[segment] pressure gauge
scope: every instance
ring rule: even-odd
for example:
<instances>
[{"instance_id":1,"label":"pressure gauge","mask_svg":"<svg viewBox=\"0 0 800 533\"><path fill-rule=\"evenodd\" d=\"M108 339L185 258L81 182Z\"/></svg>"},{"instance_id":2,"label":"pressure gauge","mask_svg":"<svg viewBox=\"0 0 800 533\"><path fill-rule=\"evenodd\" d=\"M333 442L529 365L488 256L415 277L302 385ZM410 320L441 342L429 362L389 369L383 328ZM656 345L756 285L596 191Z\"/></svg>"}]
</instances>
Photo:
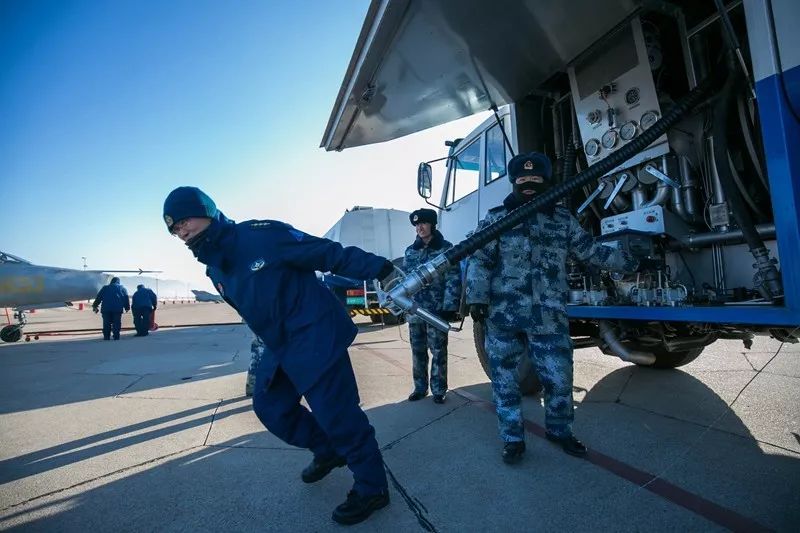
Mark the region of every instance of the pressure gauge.
<instances>
[{"instance_id":1,"label":"pressure gauge","mask_svg":"<svg viewBox=\"0 0 800 533\"><path fill-rule=\"evenodd\" d=\"M603 117L602 113L599 109L595 109L588 113L586 118L588 122L592 125L598 124L602 121Z\"/></svg>"},{"instance_id":2,"label":"pressure gauge","mask_svg":"<svg viewBox=\"0 0 800 533\"><path fill-rule=\"evenodd\" d=\"M584 149L586 156L592 158L597 157L600 152L601 146L598 140L593 138L586 142Z\"/></svg>"},{"instance_id":3,"label":"pressure gauge","mask_svg":"<svg viewBox=\"0 0 800 533\"><path fill-rule=\"evenodd\" d=\"M642 115L640 121L640 125L643 130L648 129L656 123L658 119L658 115L656 111L648 111Z\"/></svg>"},{"instance_id":4,"label":"pressure gauge","mask_svg":"<svg viewBox=\"0 0 800 533\"><path fill-rule=\"evenodd\" d=\"M638 103L640 99L640 91L638 87L633 87L626 92L625 96L625 100L628 105L634 105Z\"/></svg>"},{"instance_id":5,"label":"pressure gauge","mask_svg":"<svg viewBox=\"0 0 800 533\"><path fill-rule=\"evenodd\" d=\"M604 133L601 139L602 146L606 149L610 150L614 148L618 141L618 134L616 130L610 129Z\"/></svg>"},{"instance_id":6,"label":"pressure gauge","mask_svg":"<svg viewBox=\"0 0 800 533\"><path fill-rule=\"evenodd\" d=\"M637 133L637 124L633 121L629 121L621 126L620 131L620 135L621 139L625 141L629 141L636 137Z\"/></svg>"}]
</instances>

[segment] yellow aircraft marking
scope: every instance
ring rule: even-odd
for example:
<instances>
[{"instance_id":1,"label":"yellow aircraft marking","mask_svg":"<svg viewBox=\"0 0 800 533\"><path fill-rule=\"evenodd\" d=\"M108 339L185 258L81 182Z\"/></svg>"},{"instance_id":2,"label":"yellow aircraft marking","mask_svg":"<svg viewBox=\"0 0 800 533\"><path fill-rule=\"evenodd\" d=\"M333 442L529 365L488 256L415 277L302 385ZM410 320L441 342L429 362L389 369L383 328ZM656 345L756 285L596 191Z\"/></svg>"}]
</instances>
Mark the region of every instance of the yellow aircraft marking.
<instances>
[{"instance_id":1,"label":"yellow aircraft marking","mask_svg":"<svg viewBox=\"0 0 800 533\"><path fill-rule=\"evenodd\" d=\"M5 294L36 294L44 292L45 281L43 276L10 276L0 281L0 293Z\"/></svg>"}]
</instances>

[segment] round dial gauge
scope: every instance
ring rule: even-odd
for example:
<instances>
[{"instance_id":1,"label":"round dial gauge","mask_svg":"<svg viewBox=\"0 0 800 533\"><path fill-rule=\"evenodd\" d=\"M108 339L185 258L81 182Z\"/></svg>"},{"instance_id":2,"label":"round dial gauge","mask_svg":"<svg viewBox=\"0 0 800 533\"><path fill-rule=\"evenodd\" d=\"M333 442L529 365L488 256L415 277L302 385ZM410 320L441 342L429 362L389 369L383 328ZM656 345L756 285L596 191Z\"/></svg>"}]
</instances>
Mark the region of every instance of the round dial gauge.
<instances>
[{"instance_id":1,"label":"round dial gauge","mask_svg":"<svg viewBox=\"0 0 800 533\"><path fill-rule=\"evenodd\" d=\"M599 109L595 109L587 114L587 119L589 123L593 125L598 124L602 121L603 117L602 113Z\"/></svg>"},{"instance_id":2,"label":"round dial gauge","mask_svg":"<svg viewBox=\"0 0 800 533\"><path fill-rule=\"evenodd\" d=\"M633 87L626 92L625 96L625 100L628 105L633 105L639 102L640 98L640 91L637 87Z\"/></svg>"},{"instance_id":3,"label":"round dial gauge","mask_svg":"<svg viewBox=\"0 0 800 533\"><path fill-rule=\"evenodd\" d=\"M642 115L640 121L640 125L643 130L650 128L654 124L658 121L658 115L656 111L648 111Z\"/></svg>"},{"instance_id":4,"label":"round dial gauge","mask_svg":"<svg viewBox=\"0 0 800 533\"><path fill-rule=\"evenodd\" d=\"M597 139L591 139L585 143L584 149L586 156L591 157L596 157L599 153L601 148L600 143Z\"/></svg>"},{"instance_id":5,"label":"round dial gauge","mask_svg":"<svg viewBox=\"0 0 800 533\"><path fill-rule=\"evenodd\" d=\"M607 149L613 149L616 145L618 141L618 134L616 130L610 129L604 133L601 139L602 146Z\"/></svg>"},{"instance_id":6,"label":"round dial gauge","mask_svg":"<svg viewBox=\"0 0 800 533\"><path fill-rule=\"evenodd\" d=\"M633 121L629 121L623 125L620 129L620 135L621 139L625 141L629 141L633 139L637 134L637 124Z\"/></svg>"}]
</instances>

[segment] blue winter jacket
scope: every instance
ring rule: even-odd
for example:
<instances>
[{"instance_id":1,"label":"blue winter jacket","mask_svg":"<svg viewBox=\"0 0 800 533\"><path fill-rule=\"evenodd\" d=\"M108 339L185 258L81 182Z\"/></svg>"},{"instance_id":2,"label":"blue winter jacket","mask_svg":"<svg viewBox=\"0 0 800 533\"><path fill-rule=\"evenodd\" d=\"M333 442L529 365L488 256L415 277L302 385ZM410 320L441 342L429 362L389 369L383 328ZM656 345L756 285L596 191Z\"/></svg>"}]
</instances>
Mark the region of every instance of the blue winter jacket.
<instances>
[{"instance_id":1,"label":"blue winter jacket","mask_svg":"<svg viewBox=\"0 0 800 533\"><path fill-rule=\"evenodd\" d=\"M128 291L118 282L114 282L102 287L93 303L93 307L101 306L101 312L106 313L122 312L123 310L130 311L130 305Z\"/></svg>"},{"instance_id":2,"label":"blue winter jacket","mask_svg":"<svg viewBox=\"0 0 800 533\"><path fill-rule=\"evenodd\" d=\"M282 222L268 220L234 223L220 214L220 219L214 219L199 243L193 243L191 249L199 261L207 265L207 274L223 298L238 311L248 325L266 343L265 358L273 373L279 364L300 393L311 387L338 357L347 357L346 350L358 331L342 304L316 277L315 271L330 272L357 279L375 279L387 260L354 247L343 247L338 243L306 234Z\"/></svg>"},{"instance_id":3,"label":"blue winter jacket","mask_svg":"<svg viewBox=\"0 0 800 533\"><path fill-rule=\"evenodd\" d=\"M137 289L132 298L132 308L140 308L157 309L157 296L150 288Z\"/></svg>"}]
</instances>

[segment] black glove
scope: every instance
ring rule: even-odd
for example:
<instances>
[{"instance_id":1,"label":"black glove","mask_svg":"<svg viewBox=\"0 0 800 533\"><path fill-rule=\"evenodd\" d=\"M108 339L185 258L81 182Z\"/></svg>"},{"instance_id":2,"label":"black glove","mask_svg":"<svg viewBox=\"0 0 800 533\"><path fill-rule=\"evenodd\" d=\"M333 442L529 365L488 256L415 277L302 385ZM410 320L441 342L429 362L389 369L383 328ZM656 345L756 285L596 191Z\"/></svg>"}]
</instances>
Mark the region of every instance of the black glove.
<instances>
[{"instance_id":1,"label":"black glove","mask_svg":"<svg viewBox=\"0 0 800 533\"><path fill-rule=\"evenodd\" d=\"M457 311L441 311L439 314L440 317L446 321L451 323L458 322L462 319Z\"/></svg>"},{"instance_id":2,"label":"black glove","mask_svg":"<svg viewBox=\"0 0 800 533\"><path fill-rule=\"evenodd\" d=\"M394 265L390 260L386 260L384 264L378 274L377 277L378 280L384 280L391 275L394 271Z\"/></svg>"},{"instance_id":3,"label":"black glove","mask_svg":"<svg viewBox=\"0 0 800 533\"><path fill-rule=\"evenodd\" d=\"M652 259L647 257L639 258L639 264L636 270L638 272L664 270L664 265L663 261L656 259Z\"/></svg>"},{"instance_id":4,"label":"black glove","mask_svg":"<svg viewBox=\"0 0 800 533\"><path fill-rule=\"evenodd\" d=\"M99 311L98 307L94 306L93 305L93 309L92 307L94 313L97 314Z\"/></svg>"},{"instance_id":5,"label":"black glove","mask_svg":"<svg viewBox=\"0 0 800 533\"><path fill-rule=\"evenodd\" d=\"M470 304L470 316L474 322L484 322L487 317L489 313L487 304Z\"/></svg>"}]
</instances>

